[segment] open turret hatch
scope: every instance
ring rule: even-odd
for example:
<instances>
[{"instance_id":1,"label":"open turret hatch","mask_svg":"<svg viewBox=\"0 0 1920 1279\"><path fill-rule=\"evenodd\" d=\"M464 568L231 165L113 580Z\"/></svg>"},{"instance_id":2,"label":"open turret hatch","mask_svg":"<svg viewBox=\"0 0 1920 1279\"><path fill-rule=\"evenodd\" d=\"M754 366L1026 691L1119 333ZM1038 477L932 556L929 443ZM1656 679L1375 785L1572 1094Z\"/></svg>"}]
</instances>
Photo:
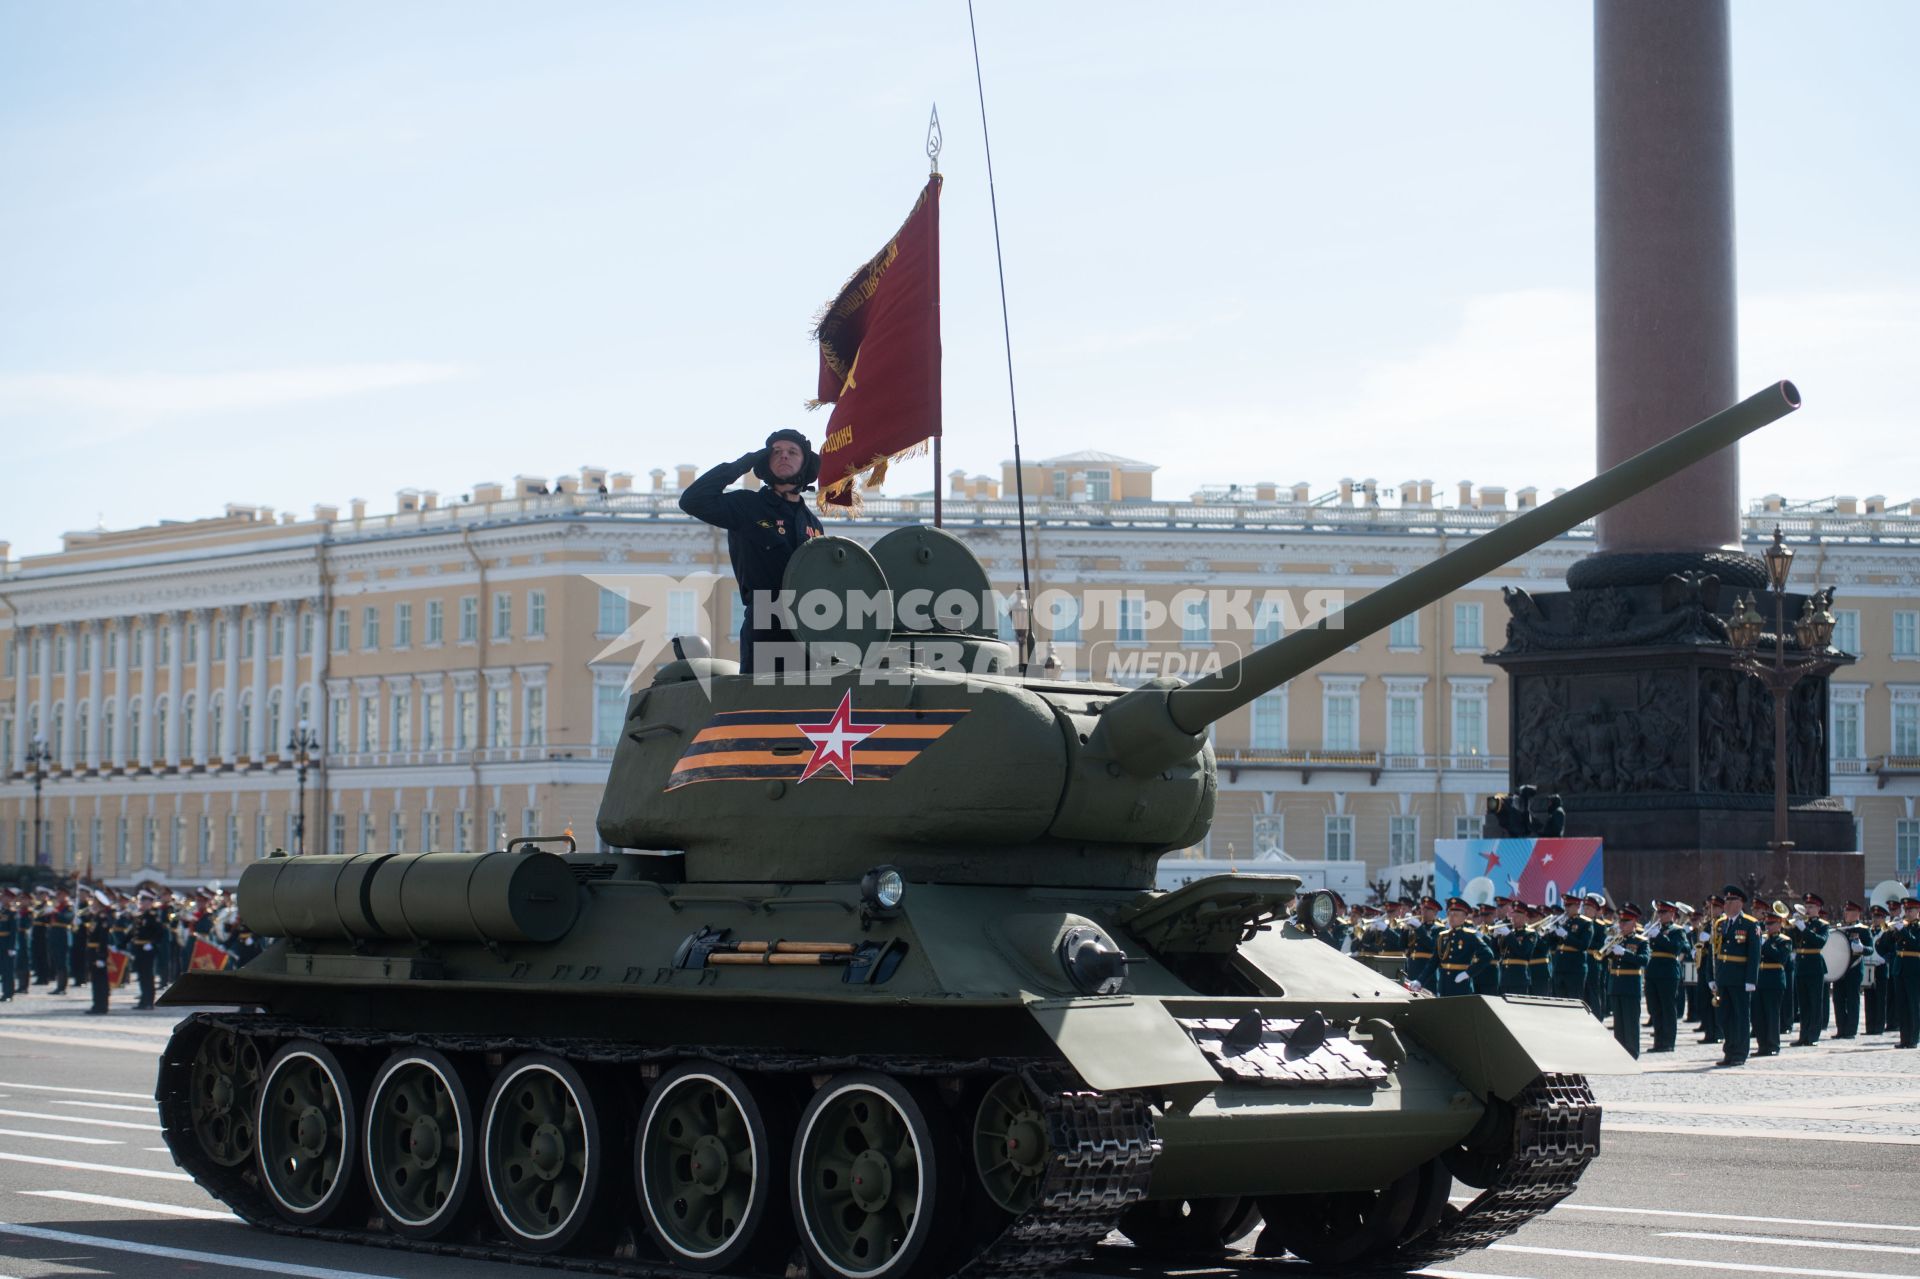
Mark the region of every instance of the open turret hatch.
<instances>
[{"instance_id":1,"label":"open turret hatch","mask_svg":"<svg viewBox=\"0 0 1920 1279\"><path fill-rule=\"evenodd\" d=\"M1116 922L1158 954L1230 954L1254 933L1276 921L1299 894L1301 879L1292 875L1230 874L1200 878L1164 895L1145 896L1123 910Z\"/></svg>"}]
</instances>

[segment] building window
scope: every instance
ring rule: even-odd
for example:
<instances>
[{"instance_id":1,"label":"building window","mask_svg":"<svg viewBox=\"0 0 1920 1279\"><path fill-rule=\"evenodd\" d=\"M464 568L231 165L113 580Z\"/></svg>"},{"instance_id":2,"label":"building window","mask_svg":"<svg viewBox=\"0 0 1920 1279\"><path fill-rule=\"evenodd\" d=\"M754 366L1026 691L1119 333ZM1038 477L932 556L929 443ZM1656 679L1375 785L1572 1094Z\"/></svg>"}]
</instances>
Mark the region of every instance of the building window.
<instances>
[{"instance_id":1,"label":"building window","mask_svg":"<svg viewBox=\"0 0 1920 1279\"><path fill-rule=\"evenodd\" d=\"M1325 843L1324 858L1329 861L1351 861L1354 856L1354 816L1347 814L1330 814L1325 819Z\"/></svg>"},{"instance_id":2,"label":"building window","mask_svg":"<svg viewBox=\"0 0 1920 1279\"><path fill-rule=\"evenodd\" d=\"M1253 854L1255 858L1285 858L1284 813L1264 813L1255 815L1252 820Z\"/></svg>"},{"instance_id":3,"label":"building window","mask_svg":"<svg viewBox=\"0 0 1920 1279\"><path fill-rule=\"evenodd\" d=\"M539 833L539 810L535 807L528 807L523 810L522 835L531 836Z\"/></svg>"},{"instance_id":4,"label":"building window","mask_svg":"<svg viewBox=\"0 0 1920 1279\"><path fill-rule=\"evenodd\" d=\"M1420 693L1407 691L1390 691L1387 704L1387 752L1392 755L1415 756L1421 753L1422 699Z\"/></svg>"},{"instance_id":5,"label":"building window","mask_svg":"<svg viewBox=\"0 0 1920 1279\"><path fill-rule=\"evenodd\" d=\"M240 829L240 819L237 813L228 813L225 824L225 859L229 865L238 864L243 858Z\"/></svg>"},{"instance_id":6,"label":"building window","mask_svg":"<svg viewBox=\"0 0 1920 1279\"><path fill-rule=\"evenodd\" d=\"M477 710L477 695L475 689L456 689L455 710L455 733L453 745L456 750L470 749L477 744L476 722Z\"/></svg>"},{"instance_id":7,"label":"building window","mask_svg":"<svg viewBox=\"0 0 1920 1279\"><path fill-rule=\"evenodd\" d=\"M270 824L267 811L263 808L255 814L253 837L254 859L265 858L269 851L268 844Z\"/></svg>"},{"instance_id":8,"label":"building window","mask_svg":"<svg viewBox=\"0 0 1920 1279\"><path fill-rule=\"evenodd\" d=\"M240 703L240 718L238 724L238 745L235 754L248 754L251 749L254 707L251 689L242 695Z\"/></svg>"},{"instance_id":9,"label":"building window","mask_svg":"<svg viewBox=\"0 0 1920 1279\"><path fill-rule=\"evenodd\" d=\"M1842 700L1837 697L1831 703L1832 729L1830 735L1833 760L1857 760L1863 756L1862 703L1855 699Z\"/></svg>"},{"instance_id":10,"label":"building window","mask_svg":"<svg viewBox=\"0 0 1920 1279\"><path fill-rule=\"evenodd\" d=\"M171 821L171 831L169 845L169 866L180 864L185 847L186 835L186 819L184 815L176 814Z\"/></svg>"},{"instance_id":11,"label":"building window","mask_svg":"<svg viewBox=\"0 0 1920 1279\"><path fill-rule=\"evenodd\" d=\"M389 832L389 847L386 851L397 854L405 852L406 834L406 825L403 812L397 807L390 813Z\"/></svg>"},{"instance_id":12,"label":"building window","mask_svg":"<svg viewBox=\"0 0 1920 1279\"><path fill-rule=\"evenodd\" d=\"M596 634L602 638L618 636L624 632L628 624L628 601L618 592L604 587L599 590Z\"/></svg>"},{"instance_id":13,"label":"building window","mask_svg":"<svg viewBox=\"0 0 1920 1279\"><path fill-rule=\"evenodd\" d=\"M1419 645L1418 614L1412 614L1400 618L1393 622L1389 628L1388 645L1390 650L1405 651L1418 651Z\"/></svg>"},{"instance_id":14,"label":"building window","mask_svg":"<svg viewBox=\"0 0 1920 1279\"><path fill-rule=\"evenodd\" d=\"M1455 651L1468 652L1481 651L1483 647L1482 604L1477 603L1456 603L1453 610L1454 624L1454 638L1453 647Z\"/></svg>"},{"instance_id":15,"label":"building window","mask_svg":"<svg viewBox=\"0 0 1920 1279\"><path fill-rule=\"evenodd\" d=\"M617 744L624 719L628 698L621 684L615 679L595 684L594 739L597 746L611 747Z\"/></svg>"},{"instance_id":16,"label":"building window","mask_svg":"<svg viewBox=\"0 0 1920 1279\"><path fill-rule=\"evenodd\" d=\"M116 865L123 867L127 866L130 849L130 820L124 816L117 819L115 858Z\"/></svg>"},{"instance_id":17,"label":"building window","mask_svg":"<svg viewBox=\"0 0 1920 1279\"><path fill-rule=\"evenodd\" d=\"M303 655L309 654L313 651L316 622L316 617L312 612L302 614L300 619L299 636L299 652Z\"/></svg>"},{"instance_id":18,"label":"building window","mask_svg":"<svg viewBox=\"0 0 1920 1279\"><path fill-rule=\"evenodd\" d=\"M342 813L331 813L328 820L328 851L334 855L344 855L346 851L347 832L346 827L346 815Z\"/></svg>"},{"instance_id":19,"label":"building window","mask_svg":"<svg viewBox=\"0 0 1920 1279\"><path fill-rule=\"evenodd\" d=\"M394 640L396 649L409 649L412 642L413 611L411 602L404 602L395 604L395 627Z\"/></svg>"},{"instance_id":20,"label":"building window","mask_svg":"<svg viewBox=\"0 0 1920 1279\"><path fill-rule=\"evenodd\" d=\"M1052 481L1052 497L1063 500L1068 496L1068 478L1065 471L1056 469L1051 473Z\"/></svg>"},{"instance_id":21,"label":"building window","mask_svg":"<svg viewBox=\"0 0 1920 1279\"><path fill-rule=\"evenodd\" d=\"M1323 693L1323 742L1325 749L1333 751L1352 751L1358 749L1359 702L1358 679L1326 683Z\"/></svg>"},{"instance_id":22,"label":"building window","mask_svg":"<svg viewBox=\"0 0 1920 1279\"><path fill-rule=\"evenodd\" d=\"M439 600L429 600L426 605L426 628L425 643L430 646L436 646L444 643L444 602Z\"/></svg>"},{"instance_id":23,"label":"building window","mask_svg":"<svg viewBox=\"0 0 1920 1279\"><path fill-rule=\"evenodd\" d=\"M377 696L369 694L360 697L359 730L357 750L363 753L376 752L379 748L379 702Z\"/></svg>"},{"instance_id":24,"label":"building window","mask_svg":"<svg viewBox=\"0 0 1920 1279\"><path fill-rule=\"evenodd\" d=\"M1251 747L1257 751L1273 751L1285 749L1287 742L1287 695L1285 690L1274 690L1258 696L1252 704Z\"/></svg>"},{"instance_id":25,"label":"building window","mask_svg":"<svg viewBox=\"0 0 1920 1279\"><path fill-rule=\"evenodd\" d=\"M1902 818L1895 821L1895 877L1904 882L1911 884L1920 870L1920 819Z\"/></svg>"},{"instance_id":26,"label":"building window","mask_svg":"<svg viewBox=\"0 0 1920 1279\"><path fill-rule=\"evenodd\" d=\"M375 821L372 813L363 811L359 816L358 831L358 846L357 851L364 854L373 851L375 832Z\"/></svg>"},{"instance_id":27,"label":"building window","mask_svg":"<svg viewBox=\"0 0 1920 1279\"><path fill-rule=\"evenodd\" d=\"M350 651L350 615L348 609L340 608L335 611L333 646L336 652L344 653Z\"/></svg>"},{"instance_id":28,"label":"building window","mask_svg":"<svg viewBox=\"0 0 1920 1279\"><path fill-rule=\"evenodd\" d=\"M543 686L532 686L525 690L524 699L523 744L532 747L543 746L545 734L545 691Z\"/></svg>"},{"instance_id":29,"label":"building window","mask_svg":"<svg viewBox=\"0 0 1920 1279\"><path fill-rule=\"evenodd\" d=\"M488 840L487 848L494 850L504 849L507 838L505 814L503 810L493 809L488 812L487 822Z\"/></svg>"},{"instance_id":30,"label":"building window","mask_svg":"<svg viewBox=\"0 0 1920 1279\"><path fill-rule=\"evenodd\" d=\"M1212 644L1209 601L1203 596L1198 598L1186 597L1181 600L1181 641L1183 645L1204 646Z\"/></svg>"},{"instance_id":31,"label":"building window","mask_svg":"<svg viewBox=\"0 0 1920 1279\"><path fill-rule=\"evenodd\" d=\"M1488 751L1486 713L1488 701L1483 690L1455 690L1452 699L1452 754L1459 756L1485 755Z\"/></svg>"},{"instance_id":32,"label":"building window","mask_svg":"<svg viewBox=\"0 0 1920 1279\"><path fill-rule=\"evenodd\" d=\"M544 590L531 590L528 594L527 638L532 639L544 638L546 631L546 594Z\"/></svg>"},{"instance_id":33,"label":"building window","mask_svg":"<svg viewBox=\"0 0 1920 1279\"><path fill-rule=\"evenodd\" d=\"M507 640L511 637L513 604L511 593L499 592L493 596L493 608L492 639L499 641Z\"/></svg>"},{"instance_id":34,"label":"building window","mask_svg":"<svg viewBox=\"0 0 1920 1279\"><path fill-rule=\"evenodd\" d=\"M1920 611L1898 611L1893 614L1893 640L1892 655L1897 658L1920 658Z\"/></svg>"},{"instance_id":35,"label":"building window","mask_svg":"<svg viewBox=\"0 0 1920 1279\"><path fill-rule=\"evenodd\" d=\"M391 699L391 729L389 741L390 749L403 752L411 749L412 740L411 725L411 699L407 692L393 692Z\"/></svg>"},{"instance_id":36,"label":"building window","mask_svg":"<svg viewBox=\"0 0 1920 1279\"><path fill-rule=\"evenodd\" d=\"M454 835L455 839L455 851L466 852L473 850L472 827L472 815L470 810L462 809L456 811Z\"/></svg>"},{"instance_id":37,"label":"building window","mask_svg":"<svg viewBox=\"0 0 1920 1279\"><path fill-rule=\"evenodd\" d=\"M346 697L334 697L329 700L330 717L329 736L325 745L330 750L337 753L344 753L350 749L350 739L348 733L348 703Z\"/></svg>"},{"instance_id":38,"label":"building window","mask_svg":"<svg viewBox=\"0 0 1920 1279\"><path fill-rule=\"evenodd\" d=\"M1011 599L1008 595L995 591L995 617L997 638L1003 643L1012 644L1017 641L1010 610Z\"/></svg>"},{"instance_id":39,"label":"building window","mask_svg":"<svg viewBox=\"0 0 1920 1279\"><path fill-rule=\"evenodd\" d=\"M282 690L278 689L270 690L268 701L268 716L266 730L266 745L268 754L277 754L286 735L283 734L284 723Z\"/></svg>"},{"instance_id":40,"label":"building window","mask_svg":"<svg viewBox=\"0 0 1920 1279\"><path fill-rule=\"evenodd\" d=\"M1418 843L1418 815L1394 815L1389 818L1389 835L1388 860L1390 865L1400 865L1419 860Z\"/></svg>"},{"instance_id":41,"label":"building window","mask_svg":"<svg viewBox=\"0 0 1920 1279\"><path fill-rule=\"evenodd\" d=\"M443 729L442 719L443 695L437 691L429 691L422 694L422 717L420 731L420 750L425 751L435 751L441 749Z\"/></svg>"},{"instance_id":42,"label":"building window","mask_svg":"<svg viewBox=\"0 0 1920 1279\"><path fill-rule=\"evenodd\" d=\"M253 660L257 650L256 637L259 626L258 617L245 619L241 624L242 644L242 657L246 660Z\"/></svg>"},{"instance_id":43,"label":"building window","mask_svg":"<svg viewBox=\"0 0 1920 1279\"><path fill-rule=\"evenodd\" d=\"M1145 597L1138 594L1130 593L1124 595L1118 600L1117 641L1122 644L1141 644L1145 643L1144 623Z\"/></svg>"},{"instance_id":44,"label":"building window","mask_svg":"<svg viewBox=\"0 0 1920 1279\"><path fill-rule=\"evenodd\" d=\"M479 620L479 604L477 596L463 596L459 602L459 643L477 643Z\"/></svg>"},{"instance_id":45,"label":"building window","mask_svg":"<svg viewBox=\"0 0 1920 1279\"><path fill-rule=\"evenodd\" d=\"M379 646L380 620L378 607L368 607L363 610L363 649L367 651L376 651Z\"/></svg>"},{"instance_id":46,"label":"building window","mask_svg":"<svg viewBox=\"0 0 1920 1279\"><path fill-rule=\"evenodd\" d=\"M1107 470L1088 470L1086 474L1089 501L1108 502L1112 497L1112 483L1111 472Z\"/></svg>"},{"instance_id":47,"label":"building window","mask_svg":"<svg viewBox=\"0 0 1920 1279\"><path fill-rule=\"evenodd\" d=\"M284 614L277 614L272 617L270 636L270 655L275 658L280 658L285 654L286 620Z\"/></svg>"},{"instance_id":48,"label":"building window","mask_svg":"<svg viewBox=\"0 0 1920 1279\"><path fill-rule=\"evenodd\" d=\"M1481 819L1471 815L1456 815L1454 819L1454 839L1475 839L1480 836L1481 826Z\"/></svg>"},{"instance_id":49,"label":"building window","mask_svg":"<svg viewBox=\"0 0 1920 1279\"><path fill-rule=\"evenodd\" d=\"M1860 655L1860 614L1858 609L1834 609L1835 627L1831 642L1834 647L1842 651L1856 656Z\"/></svg>"},{"instance_id":50,"label":"building window","mask_svg":"<svg viewBox=\"0 0 1920 1279\"><path fill-rule=\"evenodd\" d=\"M1920 756L1920 701L1901 699L1896 699L1892 707L1892 725L1891 752L1894 756L1909 758Z\"/></svg>"},{"instance_id":51,"label":"building window","mask_svg":"<svg viewBox=\"0 0 1920 1279\"><path fill-rule=\"evenodd\" d=\"M684 589L675 589L668 592L667 609L668 635L673 636L689 636L700 634L696 592Z\"/></svg>"},{"instance_id":52,"label":"building window","mask_svg":"<svg viewBox=\"0 0 1920 1279\"><path fill-rule=\"evenodd\" d=\"M422 840L421 848L424 853L437 850L441 847L440 828L440 815L432 810L423 813L421 820Z\"/></svg>"},{"instance_id":53,"label":"building window","mask_svg":"<svg viewBox=\"0 0 1920 1279\"><path fill-rule=\"evenodd\" d=\"M1081 619L1082 607L1079 598L1067 592L1049 592L1048 611L1046 623L1052 642L1058 644L1077 644L1081 642Z\"/></svg>"},{"instance_id":54,"label":"building window","mask_svg":"<svg viewBox=\"0 0 1920 1279\"><path fill-rule=\"evenodd\" d=\"M510 698L510 689L503 685L489 689L488 726L488 745L496 749L504 749L511 745Z\"/></svg>"}]
</instances>

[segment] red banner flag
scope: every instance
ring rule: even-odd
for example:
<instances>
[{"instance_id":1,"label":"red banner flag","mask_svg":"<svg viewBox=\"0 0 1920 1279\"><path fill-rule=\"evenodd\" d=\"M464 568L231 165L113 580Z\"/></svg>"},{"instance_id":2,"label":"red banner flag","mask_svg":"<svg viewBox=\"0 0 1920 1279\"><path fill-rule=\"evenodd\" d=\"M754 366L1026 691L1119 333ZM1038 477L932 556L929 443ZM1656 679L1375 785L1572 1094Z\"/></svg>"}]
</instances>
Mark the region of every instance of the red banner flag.
<instances>
[{"instance_id":1,"label":"red banner flag","mask_svg":"<svg viewBox=\"0 0 1920 1279\"><path fill-rule=\"evenodd\" d=\"M880 485L891 462L918 453L941 432L938 203L943 179L933 173L901 228L875 257L860 268L824 310L814 332L820 351L818 394L810 406L835 405L821 450L821 504L856 506L855 479L865 473L867 488Z\"/></svg>"},{"instance_id":2,"label":"red banner flag","mask_svg":"<svg viewBox=\"0 0 1920 1279\"><path fill-rule=\"evenodd\" d=\"M115 948L110 948L108 954L108 969L109 985L116 988L125 985L127 976L130 957L128 952Z\"/></svg>"},{"instance_id":3,"label":"red banner flag","mask_svg":"<svg viewBox=\"0 0 1920 1279\"><path fill-rule=\"evenodd\" d=\"M190 971L220 971L225 969L231 957L226 950L202 938L195 938L188 967Z\"/></svg>"}]
</instances>

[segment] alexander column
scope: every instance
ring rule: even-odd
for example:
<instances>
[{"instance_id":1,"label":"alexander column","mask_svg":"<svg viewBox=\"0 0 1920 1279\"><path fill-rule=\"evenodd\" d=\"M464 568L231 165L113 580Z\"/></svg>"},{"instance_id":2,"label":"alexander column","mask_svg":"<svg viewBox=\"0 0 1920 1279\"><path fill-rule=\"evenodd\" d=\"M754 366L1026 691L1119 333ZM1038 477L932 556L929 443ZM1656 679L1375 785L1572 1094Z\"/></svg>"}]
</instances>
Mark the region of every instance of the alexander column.
<instances>
[{"instance_id":1,"label":"alexander column","mask_svg":"<svg viewBox=\"0 0 1920 1279\"><path fill-rule=\"evenodd\" d=\"M1742 551L1737 452L1731 448L1599 516L1595 552L1568 571L1566 592L1538 595L1509 590L1507 644L1488 659L1509 672L1512 781L1565 797L1569 834L1603 838L1608 887L1618 899L1685 898L1755 875L1764 892L1813 889L1832 901L1860 892L1863 872L1849 817L1828 795L1826 678L1805 679L1791 697L1788 737L1793 853L1770 857L1775 743L1770 695L1759 681L1737 674L1725 622L1737 595L1767 587L1764 564ZM1598 468L1608 468L1741 398L1737 361L1729 19L1727 0L1594 0Z\"/></svg>"}]
</instances>

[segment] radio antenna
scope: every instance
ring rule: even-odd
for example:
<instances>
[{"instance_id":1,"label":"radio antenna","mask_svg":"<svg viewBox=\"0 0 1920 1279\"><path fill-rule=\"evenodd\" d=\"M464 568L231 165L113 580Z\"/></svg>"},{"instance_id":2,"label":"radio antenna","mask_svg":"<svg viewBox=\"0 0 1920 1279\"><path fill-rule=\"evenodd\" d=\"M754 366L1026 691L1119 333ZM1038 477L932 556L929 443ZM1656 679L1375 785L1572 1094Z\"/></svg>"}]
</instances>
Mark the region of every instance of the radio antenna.
<instances>
[{"instance_id":1,"label":"radio antenna","mask_svg":"<svg viewBox=\"0 0 1920 1279\"><path fill-rule=\"evenodd\" d=\"M1029 552L1024 500L1024 471L1020 444L1016 395L1003 257L982 74L972 0L968 0L969 27L975 68L990 197L1003 328L1014 458L1017 516L1021 554L1021 590L1014 606L1016 633L1023 671L1031 654L1030 614L1031 586Z\"/></svg>"}]
</instances>

